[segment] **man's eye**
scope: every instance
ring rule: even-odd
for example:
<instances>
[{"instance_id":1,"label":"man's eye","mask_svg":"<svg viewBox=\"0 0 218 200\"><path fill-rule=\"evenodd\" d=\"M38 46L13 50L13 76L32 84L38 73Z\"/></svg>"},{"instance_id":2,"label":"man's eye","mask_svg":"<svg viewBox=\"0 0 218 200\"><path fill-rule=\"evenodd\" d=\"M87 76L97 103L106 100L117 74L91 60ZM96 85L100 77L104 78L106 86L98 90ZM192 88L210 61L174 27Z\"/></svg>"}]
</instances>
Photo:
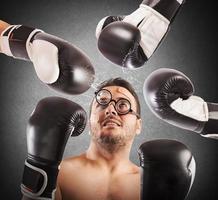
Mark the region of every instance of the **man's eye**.
<instances>
[{"instance_id":1,"label":"man's eye","mask_svg":"<svg viewBox=\"0 0 218 200\"><path fill-rule=\"evenodd\" d=\"M99 100L100 104L107 104L109 100L108 98L102 98Z\"/></svg>"},{"instance_id":2,"label":"man's eye","mask_svg":"<svg viewBox=\"0 0 218 200\"><path fill-rule=\"evenodd\" d=\"M124 103L120 103L122 104L119 104L119 109L121 110L125 110L129 108L129 105Z\"/></svg>"},{"instance_id":3,"label":"man's eye","mask_svg":"<svg viewBox=\"0 0 218 200\"><path fill-rule=\"evenodd\" d=\"M107 98L102 98L101 97L100 102L107 102Z\"/></svg>"},{"instance_id":4,"label":"man's eye","mask_svg":"<svg viewBox=\"0 0 218 200\"><path fill-rule=\"evenodd\" d=\"M119 106L120 108L125 107L127 107L127 105L123 103L121 104L119 104Z\"/></svg>"}]
</instances>

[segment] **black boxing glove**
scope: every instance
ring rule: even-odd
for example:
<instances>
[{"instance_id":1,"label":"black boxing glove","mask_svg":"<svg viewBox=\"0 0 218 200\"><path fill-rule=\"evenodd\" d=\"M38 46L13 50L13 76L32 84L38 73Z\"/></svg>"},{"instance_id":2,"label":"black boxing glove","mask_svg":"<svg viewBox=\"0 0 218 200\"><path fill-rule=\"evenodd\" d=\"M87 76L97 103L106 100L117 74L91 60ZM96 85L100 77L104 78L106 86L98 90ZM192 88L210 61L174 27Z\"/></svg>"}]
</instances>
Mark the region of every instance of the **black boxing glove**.
<instances>
[{"instance_id":1,"label":"black boxing glove","mask_svg":"<svg viewBox=\"0 0 218 200\"><path fill-rule=\"evenodd\" d=\"M26 160L23 174L23 178L21 186L21 190L24 196L33 199L53 199L56 186L56 181L58 173L58 168L61 161L66 144L69 136L79 136L83 131L86 124L86 113L82 107L72 101L58 97L48 97L39 101L28 122L27 131L27 143L28 155Z\"/></svg>"},{"instance_id":2,"label":"black boxing glove","mask_svg":"<svg viewBox=\"0 0 218 200\"><path fill-rule=\"evenodd\" d=\"M101 53L108 59L112 62L123 67L132 69L134 68L141 67L152 55L163 39L167 32L170 24L173 20L181 6L184 2L184 0L145 0L140 4L139 8L129 15L125 16L108 16L102 19L98 24L96 30L96 36L98 40L98 47Z\"/></svg>"},{"instance_id":3,"label":"black boxing glove","mask_svg":"<svg viewBox=\"0 0 218 200\"><path fill-rule=\"evenodd\" d=\"M36 71L37 75L41 81L45 83L52 88L59 91L69 94L79 94L84 92L89 89L91 85L94 80L94 69L88 57L80 50L76 47L64 40L49 34L45 33L41 30L21 25L12 25L7 28L1 33L0 39L1 51L6 55L21 59L30 60L32 61Z\"/></svg>"},{"instance_id":4,"label":"black boxing glove","mask_svg":"<svg viewBox=\"0 0 218 200\"><path fill-rule=\"evenodd\" d=\"M138 151L140 161L141 171L141 200L184 200L188 194L190 190L194 180L196 168L196 164L191 152L185 145L180 142L173 140L160 139L146 142L141 145Z\"/></svg>"},{"instance_id":5,"label":"black boxing glove","mask_svg":"<svg viewBox=\"0 0 218 200\"><path fill-rule=\"evenodd\" d=\"M218 104L205 102L202 98L193 95L194 91L194 87L190 79L186 75L181 72L177 70L165 68L162 68L155 71L148 76L145 81L143 91L145 100L147 104L150 109L156 116L170 124L185 129L199 133L203 136L218 139Z\"/></svg>"}]
</instances>

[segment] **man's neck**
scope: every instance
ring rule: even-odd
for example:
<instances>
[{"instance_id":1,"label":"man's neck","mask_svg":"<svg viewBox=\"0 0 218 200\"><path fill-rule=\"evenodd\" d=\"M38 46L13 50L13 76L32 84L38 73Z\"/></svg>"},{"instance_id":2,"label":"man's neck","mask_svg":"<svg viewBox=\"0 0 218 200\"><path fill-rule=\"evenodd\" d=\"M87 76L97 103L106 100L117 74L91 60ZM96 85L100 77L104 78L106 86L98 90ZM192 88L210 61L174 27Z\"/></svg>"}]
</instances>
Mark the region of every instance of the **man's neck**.
<instances>
[{"instance_id":1,"label":"man's neck","mask_svg":"<svg viewBox=\"0 0 218 200\"><path fill-rule=\"evenodd\" d=\"M115 151L111 152L104 148L102 148L102 146L96 142L92 140L91 141L90 145L86 153L87 158L91 160L95 161L99 164L104 165L113 169L113 168L117 168L120 166L124 165L124 164L129 166L131 164L132 166L132 164L129 159L129 156L132 142L131 142L127 145L125 147L119 148Z\"/></svg>"}]
</instances>

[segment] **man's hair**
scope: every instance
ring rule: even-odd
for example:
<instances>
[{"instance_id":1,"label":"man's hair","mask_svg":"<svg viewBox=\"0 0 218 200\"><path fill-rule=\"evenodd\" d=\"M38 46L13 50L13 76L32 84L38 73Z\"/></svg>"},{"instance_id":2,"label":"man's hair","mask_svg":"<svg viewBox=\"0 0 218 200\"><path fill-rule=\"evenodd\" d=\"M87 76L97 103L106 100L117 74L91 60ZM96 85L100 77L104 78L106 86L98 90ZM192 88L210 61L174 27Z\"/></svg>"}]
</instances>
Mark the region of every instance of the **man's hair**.
<instances>
[{"instance_id":1,"label":"man's hair","mask_svg":"<svg viewBox=\"0 0 218 200\"><path fill-rule=\"evenodd\" d=\"M118 78L112 78L107 80L103 82L97 86L97 91L98 91L105 87L112 86L119 86L124 88L128 90L134 97L137 105L137 109L136 111L139 115L139 116L141 115L141 111L140 104L138 96L133 87L129 82L125 80L120 77L116 77ZM91 109L93 101L92 102L90 108L90 115L91 113Z\"/></svg>"}]
</instances>

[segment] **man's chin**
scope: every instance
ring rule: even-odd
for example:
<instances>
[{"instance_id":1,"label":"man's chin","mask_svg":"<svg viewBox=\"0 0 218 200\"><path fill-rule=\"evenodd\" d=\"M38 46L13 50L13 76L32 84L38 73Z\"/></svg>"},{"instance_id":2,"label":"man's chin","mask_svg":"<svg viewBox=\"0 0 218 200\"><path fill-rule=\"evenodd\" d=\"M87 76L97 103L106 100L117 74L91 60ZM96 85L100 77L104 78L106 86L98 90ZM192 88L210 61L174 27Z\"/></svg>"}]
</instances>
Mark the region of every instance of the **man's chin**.
<instances>
[{"instance_id":1,"label":"man's chin","mask_svg":"<svg viewBox=\"0 0 218 200\"><path fill-rule=\"evenodd\" d=\"M104 130L100 133L98 140L99 141L102 143L106 143L114 145L115 144L123 143L125 139L120 131L120 130L109 128L108 128Z\"/></svg>"},{"instance_id":2,"label":"man's chin","mask_svg":"<svg viewBox=\"0 0 218 200\"><path fill-rule=\"evenodd\" d=\"M97 139L98 143L102 145L106 148L115 148L117 145L117 147L119 146L123 146L124 142L125 143L123 139L124 138L118 137L120 136L106 135L102 135L101 137Z\"/></svg>"},{"instance_id":3,"label":"man's chin","mask_svg":"<svg viewBox=\"0 0 218 200\"><path fill-rule=\"evenodd\" d=\"M107 151L111 153L115 152L121 148L125 147L127 143L126 139L124 138L120 132L112 131L111 131L107 129L107 132L106 130L101 132L98 136L94 134L92 139L103 148L107 150Z\"/></svg>"},{"instance_id":4,"label":"man's chin","mask_svg":"<svg viewBox=\"0 0 218 200\"><path fill-rule=\"evenodd\" d=\"M103 128L100 134L100 137L108 136L109 137L119 137L121 134L120 129L117 127L107 127Z\"/></svg>"}]
</instances>

